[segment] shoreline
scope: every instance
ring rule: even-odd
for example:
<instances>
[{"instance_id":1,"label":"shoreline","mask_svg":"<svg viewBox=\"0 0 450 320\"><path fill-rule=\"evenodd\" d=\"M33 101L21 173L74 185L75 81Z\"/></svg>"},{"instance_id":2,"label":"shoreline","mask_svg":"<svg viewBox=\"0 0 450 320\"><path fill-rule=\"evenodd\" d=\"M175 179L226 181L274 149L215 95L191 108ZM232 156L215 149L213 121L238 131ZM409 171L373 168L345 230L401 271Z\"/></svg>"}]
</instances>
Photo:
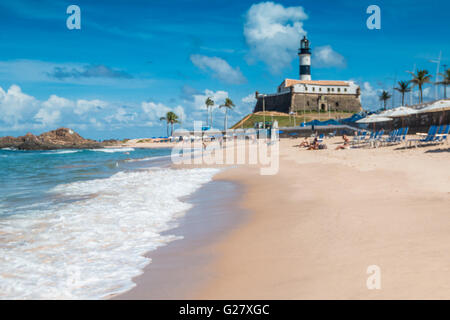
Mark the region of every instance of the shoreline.
<instances>
[{"instance_id":1,"label":"shoreline","mask_svg":"<svg viewBox=\"0 0 450 320\"><path fill-rule=\"evenodd\" d=\"M341 141L337 138L325 140L330 149L317 151L294 148L303 139L283 139L280 143L280 172L273 176L259 176L259 167L244 165L223 170L214 176L213 181L239 185L242 192L238 204L224 209L248 212L247 218L236 223L219 237L199 244L198 250L183 255L170 270L151 270L152 265L157 266L155 261L151 263L135 288L116 298L121 299L383 299L448 299L450 295L450 270L447 265L450 260L450 225L447 212L450 205L450 181L447 168L450 152L448 145L432 146L416 149L402 149L397 146L369 149L333 150ZM382 290L367 290L367 268L372 265L380 266L382 274ZM183 249L169 245L161 248L161 260L168 262ZM168 288L165 295L149 293L156 277L160 286ZM173 275L180 277L185 271L193 281L175 285ZM195 264L185 264L191 259L197 259ZM211 199L206 199L210 207L214 208Z\"/></svg>"},{"instance_id":2,"label":"shoreline","mask_svg":"<svg viewBox=\"0 0 450 320\"><path fill-rule=\"evenodd\" d=\"M248 213L232 204L240 201L242 186L233 182L216 179L217 174L211 182L204 185L193 194L183 199L194 206L182 217L176 221L177 227L165 233L183 237L153 251L148 252L146 256L152 259L151 263L144 268L143 273L132 280L137 285L128 291L110 298L114 300L136 300L186 299L214 277L214 272L207 268L216 258L216 254L210 247L222 240L227 234L247 218Z\"/></svg>"}]
</instances>

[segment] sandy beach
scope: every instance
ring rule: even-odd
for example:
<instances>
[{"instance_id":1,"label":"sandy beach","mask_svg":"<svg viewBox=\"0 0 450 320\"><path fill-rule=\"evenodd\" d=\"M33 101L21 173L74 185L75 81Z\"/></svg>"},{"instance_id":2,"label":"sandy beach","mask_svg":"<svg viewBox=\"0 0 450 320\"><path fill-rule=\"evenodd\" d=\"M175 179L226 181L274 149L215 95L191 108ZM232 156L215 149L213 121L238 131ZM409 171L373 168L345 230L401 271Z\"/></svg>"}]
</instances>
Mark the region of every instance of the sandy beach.
<instances>
[{"instance_id":1,"label":"sandy beach","mask_svg":"<svg viewBox=\"0 0 450 320\"><path fill-rule=\"evenodd\" d=\"M249 213L246 219L222 229L209 237L215 241L204 241L194 252L214 253L194 270L185 269L183 263L188 262L190 255L185 253L187 260L180 259L171 272L183 274L196 273L198 281L181 295L175 295L181 298L211 299L450 299L450 220L448 215L450 204L450 172L448 168L450 149L447 144L418 148L404 149L399 145L372 149L333 150L342 141L339 137L325 140L328 150L310 151L294 147L303 139L282 139L280 143L280 169L277 175L261 176L257 166L246 165L227 169L216 175L215 180L232 182L243 187L239 207ZM152 271L152 263L144 274L136 280L137 288L117 298L168 298L156 293L146 281ZM375 264L381 269L381 290L369 290L366 285L367 267ZM230 203L230 214L236 210ZM164 271L157 275L165 278Z\"/></svg>"}]
</instances>

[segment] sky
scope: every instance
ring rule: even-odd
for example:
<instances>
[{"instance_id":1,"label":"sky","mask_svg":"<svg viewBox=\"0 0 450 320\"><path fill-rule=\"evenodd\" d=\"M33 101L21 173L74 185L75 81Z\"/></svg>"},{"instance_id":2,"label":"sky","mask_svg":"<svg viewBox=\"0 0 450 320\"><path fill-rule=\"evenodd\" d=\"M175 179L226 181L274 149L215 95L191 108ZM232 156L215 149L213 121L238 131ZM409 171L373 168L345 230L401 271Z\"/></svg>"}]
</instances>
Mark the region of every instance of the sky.
<instances>
[{"instance_id":1,"label":"sky","mask_svg":"<svg viewBox=\"0 0 450 320\"><path fill-rule=\"evenodd\" d=\"M378 96L383 89L392 91L395 81L411 79L407 71L426 68L435 77L437 63L430 62L442 53L441 65L450 65L450 25L448 21L450 2L433 0L352 1L307 0L270 2L218 0L134 0L122 1L48 0L34 1L20 0L10 1L0 0L0 136L9 135L17 136L30 132L36 134L62 126L72 128L88 139L136 138L166 135L166 124L159 119L171 110L179 116L182 123L176 127L193 128L193 121L206 121L205 99L210 96L217 103L213 110L214 127L223 128L225 111L217 107L229 96L236 106L229 114L228 124L235 123L254 108L254 92L273 93L285 78L298 79L298 41L306 34L310 40L313 51L311 71L313 80L353 80L361 86L363 109L374 110L381 107ZM366 11L371 4L379 5L381 13L381 29L368 29L366 23L370 15ZM80 8L81 29L69 29L67 8L74 4ZM435 87L427 85L424 92L425 100L434 100ZM400 93L395 93L388 106L401 104ZM443 89L439 88L438 97L442 96Z\"/></svg>"}]
</instances>

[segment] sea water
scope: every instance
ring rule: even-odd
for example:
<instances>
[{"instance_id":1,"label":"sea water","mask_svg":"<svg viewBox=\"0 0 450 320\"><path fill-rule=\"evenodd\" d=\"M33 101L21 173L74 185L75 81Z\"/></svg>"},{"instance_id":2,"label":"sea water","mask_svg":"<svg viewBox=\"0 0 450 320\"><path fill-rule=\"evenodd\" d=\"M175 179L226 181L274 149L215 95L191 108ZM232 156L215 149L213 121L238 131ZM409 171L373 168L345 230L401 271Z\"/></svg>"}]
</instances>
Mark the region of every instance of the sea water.
<instances>
[{"instance_id":1,"label":"sea water","mask_svg":"<svg viewBox=\"0 0 450 320\"><path fill-rule=\"evenodd\" d=\"M182 200L211 180L217 169L170 169L170 149L143 149L124 148L112 149L37 151L0 150L0 299L102 299L127 291L135 285L131 279L142 273L145 266L151 262L151 251L180 237L170 235L170 230L177 226L177 221L191 206Z\"/></svg>"}]
</instances>

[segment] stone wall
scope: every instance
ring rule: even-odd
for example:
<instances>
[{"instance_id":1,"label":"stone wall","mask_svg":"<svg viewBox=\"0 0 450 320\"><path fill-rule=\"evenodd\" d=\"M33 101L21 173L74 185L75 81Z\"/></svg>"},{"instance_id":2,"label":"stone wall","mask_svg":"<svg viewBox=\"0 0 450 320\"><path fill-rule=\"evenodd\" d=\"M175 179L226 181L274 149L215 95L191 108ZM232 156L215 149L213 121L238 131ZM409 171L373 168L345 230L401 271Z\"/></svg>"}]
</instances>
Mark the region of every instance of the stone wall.
<instances>
[{"instance_id":1,"label":"stone wall","mask_svg":"<svg viewBox=\"0 0 450 320\"><path fill-rule=\"evenodd\" d=\"M358 97L356 95L332 94L294 94L292 102L292 111L304 111L302 110L311 111L342 111L351 112L355 113L361 111L361 104Z\"/></svg>"},{"instance_id":2,"label":"stone wall","mask_svg":"<svg viewBox=\"0 0 450 320\"><path fill-rule=\"evenodd\" d=\"M269 96L264 96L265 110L268 111L275 111L287 113L291 111L328 111L351 112L355 113L362 110L360 101L357 95L341 94L311 94L293 93L289 92L284 94ZM258 97L254 112L263 111L263 97Z\"/></svg>"},{"instance_id":3,"label":"stone wall","mask_svg":"<svg viewBox=\"0 0 450 320\"><path fill-rule=\"evenodd\" d=\"M264 99L265 111L276 111L286 113L290 113L291 99L292 94L288 91L287 93L278 95L269 96L265 96ZM256 105L253 112L263 111L263 98L258 96Z\"/></svg>"}]
</instances>

